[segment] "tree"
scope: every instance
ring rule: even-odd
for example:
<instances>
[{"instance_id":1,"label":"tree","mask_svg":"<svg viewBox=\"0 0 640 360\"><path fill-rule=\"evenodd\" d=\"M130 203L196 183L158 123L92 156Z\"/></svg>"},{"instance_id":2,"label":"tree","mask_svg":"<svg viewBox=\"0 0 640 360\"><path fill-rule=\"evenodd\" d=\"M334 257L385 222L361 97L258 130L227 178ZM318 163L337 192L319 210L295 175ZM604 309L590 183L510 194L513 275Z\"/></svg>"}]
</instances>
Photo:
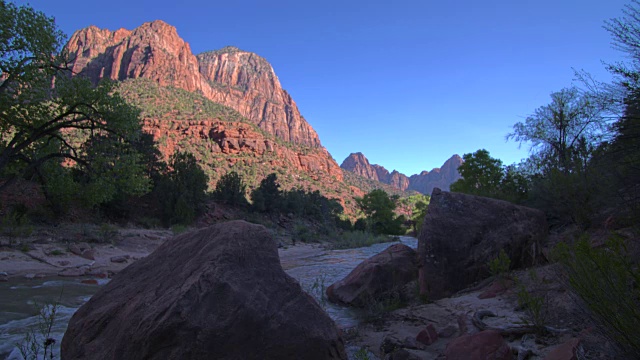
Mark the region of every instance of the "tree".
<instances>
[{"instance_id":1,"label":"tree","mask_svg":"<svg viewBox=\"0 0 640 360\"><path fill-rule=\"evenodd\" d=\"M244 206L248 204L246 197L246 185L243 181L241 176L234 171L231 171L220 178L213 193L214 199L226 204L236 206Z\"/></svg>"},{"instance_id":2,"label":"tree","mask_svg":"<svg viewBox=\"0 0 640 360\"><path fill-rule=\"evenodd\" d=\"M181 224L190 224L202 211L205 198L205 192L207 188L207 176L197 162L194 156L189 153L176 152L171 158L169 166L171 170L159 179L154 190L161 204L163 221L166 225Z\"/></svg>"},{"instance_id":3,"label":"tree","mask_svg":"<svg viewBox=\"0 0 640 360\"><path fill-rule=\"evenodd\" d=\"M635 219L640 218L640 187L636 184L640 183L640 2L634 1L623 9L624 16L609 20L605 26L613 38L613 46L626 54L627 62L608 65L609 70L618 77L616 85L625 93L621 102L623 109L622 115L614 125L615 136L603 157L603 164L608 165L605 170L613 174L618 196L612 196L618 201L621 208L630 209Z\"/></svg>"},{"instance_id":4,"label":"tree","mask_svg":"<svg viewBox=\"0 0 640 360\"><path fill-rule=\"evenodd\" d=\"M464 163L459 166L458 170L462 177L451 185L450 190L456 192L461 192L474 195L493 197L499 192L499 187L503 177L502 161L491 157L486 149L481 149L473 153L463 154Z\"/></svg>"},{"instance_id":5,"label":"tree","mask_svg":"<svg viewBox=\"0 0 640 360\"><path fill-rule=\"evenodd\" d=\"M44 165L52 162L82 174L82 182L77 186L84 186L87 190L83 193L93 195L92 205L110 200L115 194L114 188L126 193L139 195L149 190L149 179L143 176L139 155L129 144L140 136L141 130L138 110L128 104L116 93L113 82L102 82L95 88L88 79L73 76L67 65L69 60L61 49L64 36L56 27L54 20L28 6L19 6L0 0L0 131L0 176L6 180L0 188L4 189L19 177L35 176L46 182L55 172L69 181L78 181L78 176L63 175L69 171L50 172L54 167Z\"/></svg>"},{"instance_id":6,"label":"tree","mask_svg":"<svg viewBox=\"0 0 640 360\"><path fill-rule=\"evenodd\" d=\"M279 210L283 203L282 193L275 173L272 173L262 180L258 188L254 189L251 194L252 203L252 207L255 211L264 212L273 212Z\"/></svg>"},{"instance_id":7,"label":"tree","mask_svg":"<svg viewBox=\"0 0 640 360\"><path fill-rule=\"evenodd\" d=\"M487 150L482 149L472 153L463 155L464 162L458 169L462 177L450 186L451 191L500 199L516 203L522 203L527 199L530 185L528 177L523 173L522 166L511 165L507 166L503 166L501 160L492 158Z\"/></svg>"},{"instance_id":8,"label":"tree","mask_svg":"<svg viewBox=\"0 0 640 360\"><path fill-rule=\"evenodd\" d=\"M384 190L376 189L365 195L361 198L356 198L356 202L367 218L371 229L375 233L388 234L395 235L402 234L402 222L395 215L394 211L396 207L397 196L389 196Z\"/></svg>"},{"instance_id":9,"label":"tree","mask_svg":"<svg viewBox=\"0 0 640 360\"><path fill-rule=\"evenodd\" d=\"M426 214L428 209L429 199L426 201L419 201L415 204L415 208L413 209L411 219L413 222L414 231L416 235L419 234L422 228Z\"/></svg>"},{"instance_id":10,"label":"tree","mask_svg":"<svg viewBox=\"0 0 640 360\"><path fill-rule=\"evenodd\" d=\"M520 122L516 123L513 128L514 132L507 135L507 139L513 139L520 143L527 142L531 143L531 151L539 156L542 161L541 165L543 169L557 169L568 174L572 169L572 159L577 153L577 147L581 141L590 145L596 145L601 142L604 134L607 130L607 121L602 115L603 105L587 94L582 94L576 87L570 87L551 94L551 103L535 110L534 114L528 117L524 123Z\"/></svg>"}]
</instances>

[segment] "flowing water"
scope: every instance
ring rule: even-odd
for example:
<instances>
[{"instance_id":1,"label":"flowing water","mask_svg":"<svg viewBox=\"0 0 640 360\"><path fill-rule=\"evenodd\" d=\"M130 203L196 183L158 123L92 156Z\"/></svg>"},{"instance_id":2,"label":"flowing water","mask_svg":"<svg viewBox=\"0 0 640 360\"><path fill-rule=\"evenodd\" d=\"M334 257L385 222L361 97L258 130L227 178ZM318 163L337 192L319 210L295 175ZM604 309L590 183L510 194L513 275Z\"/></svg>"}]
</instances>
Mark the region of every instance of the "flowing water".
<instances>
[{"instance_id":1,"label":"flowing water","mask_svg":"<svg viewBox=\"0 0 640 360\"><path fill-rule=\"evenodd\" d=\"M60 304L51 336L57 340L55 353L59 355L59 344L72 314L109 280L99 280L98 285L83 284L80 279L65 279L57 277L34 280L23 280L13 279L9 282L0 283L0 359L21 359L20 353L15 345L23 340L27 329L38 324L38 305L56 302ZM281 260L282 267L290 275L298 280L303 288L315 297L340 328L348 328L357 325L358 314L352 309L335 305L327 302L322 295L326 287L343 278L362 261L384 250L394 243L384 243L362 248L339 250L324 250L306 257L288 258L284 256ZM417 246L417 239L409 237L401 237L401 242L414 248Z\"/></svg>"}]
</instances>

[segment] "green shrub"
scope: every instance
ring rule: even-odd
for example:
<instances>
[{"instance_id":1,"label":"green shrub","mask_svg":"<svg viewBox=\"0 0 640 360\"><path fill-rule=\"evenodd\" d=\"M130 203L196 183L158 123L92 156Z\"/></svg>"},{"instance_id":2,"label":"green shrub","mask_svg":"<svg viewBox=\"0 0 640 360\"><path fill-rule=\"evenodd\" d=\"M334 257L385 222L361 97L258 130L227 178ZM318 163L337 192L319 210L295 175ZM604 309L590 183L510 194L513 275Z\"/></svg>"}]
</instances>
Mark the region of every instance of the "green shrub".
<instances>
[{"instance_id":1,"label":"green shrub","mask_svg":"<svg viewBox=\"0 0 640 360\"><path fill-rule=\"evenodd\" d=\"M314 298L322 308L326 310L328 302L326 291L327 286L326 284L327 278L325 274L316 277L311 285L304 286L303 290Z\"/></svg>"},{"instance_id":2,"label":"green shrub","mask_svg":"<svg viewBox=\"0 0 640 360\"><path fill-rule=\"evenodd\" d=\"M369 360L371 359L369 355L369 353L365 347L360 347L360 349L354 353L354 358L357 360Z\"/></svg>"},{"instance_id":3,"label":"green shrub","mask_svg":"<svg viewBox=\"0 0 640 360\"><path fill-rule=\"evenodd\" d=\"M99 237L98 237L100 242L103 243L109 243L114 244L115 242L115 238L118 234L118 230L112 225L107 223L102 223L104 224L101 224L98 231Z\"/></svg>"},{"instance_id":4,"label":"green shrub","mask_svg":"<svg viewBox=\"0 0 640 360\"><path fill-rule=\"evenodd\" d=\"M303 224L298 224L294 227L293 234L293 239L294 245L296 241L305 242L303 243L310 242L316 239L313 233L309 228L309 227Z\"/></svg>"},{"instance_id":5,"label":"green shrub","mask_svg":"<svg viewBox=\"0 0 640 360\"><path fill-rule=\"evenodd\" d=\"M229 205L238 206L243 206L248 205L245 195L246 191L246 185L240 175L234 171L232 171L222 176L216 185L216 187L213 193L213 198L218 201Z\"/></svg>"},{"instance_id":6,"label":"green shrub","mask_svg":"<svg viewBox=\"0 0 640 360\"><path fill-rule=\"evenodd\" d=\"M180 224L189 224L194 221L197 216L202 213L207 187L207 176L197 162L195 158L192 154L176 152L171 158L170 165L171 171L161 176L157 181L154 190L155 197L161 205L163 222L167 225Z\"/></svg>"},{"instance_id":7,"label":"green shrub","mask_svg":"<svg viewBox=\"0 0 640 360\"><path fill-rule=\"evenodd\" d=\"M356 231L364 232L368 230L368 227L366 219L362 218L358 218L355 223L353 227L353 230Z\"/></svg>"},{"instance_id":8,"label":"green shrub","mask_svg":"<svg viewBox=\"0 0 640 360\"><path fill-rule=\"evenodd\" d=\"M521 321L526 325L530 325L536 328L539 334L543 334L545 331L545 327L549 318L548 305L548 299L544 296L535 295L529 291L521 284L517 293L518 306L524 310L526 317L521 317Z\"/></svg>"},{"instance_id":9,"label":"green shrub","mask_svg":"<svg viewBox=\"0 0 640 360\"><path fill-rule=\"evenodd\" d=\"M368 232L358 231L347 231L339 235L331 244L332 249L344 249L364 247L379 243L399 241L399 238L394 236L381 235Z\"/></svg>"},{"instance_id":10,"label":"green shrub","mask_svg":"<svg viewBox=\"0 0 640 360\"><path fill-rule=\"evenodd\" d=\"M172 225L171 229L174 235L177 235L186 232L188 229L188 227L184 225L180 224L177 224L173 226Z\"/></svg>"},{"instance_id":11,"label":"green shrub","mask_svg":"<svg viewBox=\"0 0 640 360\"><path fill-rule=\"evenodd\" d=\"M495 259L488 262L489 272L490 270L491 275L499 279L503 279L509 271L511 264L511 260L502 248L499 254Z\"/></svg>"},{"instance_id":12,"label":"green shrub","mask_svg":"<svg viewBox=\"0 0 640 360\"><path fill-rule=\"evenodd\" d=\"M561 242L556 247L553 253L554 257L562 263L567 271L569 284L590 311L595 321L600 324L604 334L618 344L622 350L635 358L640 358L640 334L637 329L640 322L640 270L637 264L632 261L623 238L613 235L607 241L605 246L597 248L592 247L587 237L583 237L573 247Z\"/></svg>"},{"instance_id":13,"label":"green shrub","mask_svg":"<svg viewBox=\"0 0 640 360\"><path fill-rule=\"evenodd\" d=\"M59 306L57 302L39 307L38 317L38 321L37 325L27 330L24 338L21 343L15 343L24 360L54 359L55 355L52 348L57 340L51 337L51 333L57 314Z\"/></svg>"},{"instance_id":14,"label":"green shrub","mask_svg":"<svg viewBox=\"0 0 640 360\"><path fill-rule=\"evenodd\" d=\"M0 221L0 231L5 235L11 237L27 237L31 235L33 231L33 227L30 223L29 218L27 215L27 208L22 205L18 205L6 214Z\"/></svg>"},{"instance_id":15,"label":"green shrub","mask_svg":"<svg viewBox=\"0 0 640 360\"><path fill-rule=\"evenodd\" d=\"M396 288L388 291L387 293L374 296L369 296L364 302L363 311L362 309L361 316L362 320L367 323L377 323L383 320L386 314L393 311L401 308L406 305L401 293L400 289Z\"/></svg>"}]
</instances>

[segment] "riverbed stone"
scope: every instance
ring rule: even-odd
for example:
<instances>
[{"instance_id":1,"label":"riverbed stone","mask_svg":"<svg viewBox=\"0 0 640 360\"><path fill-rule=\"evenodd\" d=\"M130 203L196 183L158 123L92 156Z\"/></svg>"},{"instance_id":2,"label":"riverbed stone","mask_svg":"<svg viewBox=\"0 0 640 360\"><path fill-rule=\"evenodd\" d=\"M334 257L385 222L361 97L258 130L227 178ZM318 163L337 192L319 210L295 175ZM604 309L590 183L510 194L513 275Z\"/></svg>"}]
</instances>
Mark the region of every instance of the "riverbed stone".
<instances>
[{"instance_id":1,"label":"riverbed stone","mask_svg":"<svg viewBox=\"0 0 640 360\"><path fill-rule=\"evenodd\" d=\"M446 347L444 355L446 360L473 360L477 359L488 360L512 360L513 356L512 352L508 344L498 331L490 330L486 330L479 333L464 335L452 340Z\"/></svg>"},{"instance_id":2,"label":"riverbed stone","mask_svg":"<svg viewBox=\"0 0 640 360\"><path fill-rule=\"evenodd\" d=\"M240 221L231 221L180 235L168 240L147 257L133 263L120 272L73 315L61 344L61 351L63 359L244 359L347 359L339 330L315 300L303 291L297 281L285 273L280 265L276 242L268 230L262 226Z\"/></svg>"},{"instance_id":3,"label":"riverbed stone","mask_svg":"<svg viewBox=\"0 0 640 360\"><path fill-rule=\"evenodd\" d=\"M512 204L505 201L470 195L443 191L437 188L432 191L430 203L419 239L418 251L419 255L419 281L421 294L431 300L435 300L450 296L456 292L490 276L488 263L499 256L501 249L505 251L511 262L511 269L517 269L535 265L542 261L541 249L547 239L548 229L545 214L538 210Z\"/></svg>"},{"instance_id":4,"label":"riverbed stone","mask_svg":"<svg viewBox=\"0 0 640 360\"><path fill-rule=\"evenodd\" d=\"M544 360L578 360L578 351L581 341L579 338L572 338L567 341L555 347L545 356Z\"/></svg>"},{"instance_id":5,"label":"riverbed stone","mask_svg":"<svg viewBox=\"0 0 640 360\"><path fill-rule=\"evenodd\" d=\"M428 324L424 329L420 331L416 337L416 340L426 345L430 345L434 343L434 342L438 340L438 334L433 324Z\"/></svg>"},{"instance_id":6,"label":"riverbed stone","mask_svg":"<svg viewBox=\"0 0 640 360\"><path fill-rule=\"evenodd\" d=\"M86 259L91 260L95 260L96 252L94 249L85 249L80 256Z\"/></svg>"},{"instance_id":7,"label":"riverbed stone","mask_svg":"<svg viewBox=\"0 0 640 360\"><path fill-rule=\"evenodd\" d=\"M66 277L75 277L84 276L87 271L87 268L83 267L79 267L81 268L66 268L59 272L57 276Z\"/></svg>"},{"instance_id":8,"label":"riverbed stone","mask_svg":"<svg viewBox=\"0 0 640 360\"><path fill-rule=\"evenodd\" d=\"M374 301L387 296L400 296L402 286L413 280L417 277L417 260L415 250L404 244L395 244L380 253L362 262L350 273L343 279L328 287L326 293L329 301L358 307L365 307L370 301Z\"/></svg>"},{"instance_id":9,"label":"riverbed stone","mask_svg":"<svg viewBox=\"0 0 640 360\"><path fill-rule=\"evenodd\" d=\"M119 256L114 256L110 258L110 261L114 263L127 263L130 258L130 256L128 255L121 255Z\"/></svg>"}]
</instances>

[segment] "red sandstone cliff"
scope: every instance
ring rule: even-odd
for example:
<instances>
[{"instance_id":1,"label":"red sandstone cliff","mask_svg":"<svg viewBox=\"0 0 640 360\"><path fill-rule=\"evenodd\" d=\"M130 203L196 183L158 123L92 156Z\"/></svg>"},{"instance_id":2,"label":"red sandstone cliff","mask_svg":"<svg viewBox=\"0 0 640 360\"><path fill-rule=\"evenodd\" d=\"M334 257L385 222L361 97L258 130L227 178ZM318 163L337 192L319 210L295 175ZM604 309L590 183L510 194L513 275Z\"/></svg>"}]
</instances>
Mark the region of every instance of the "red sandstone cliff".
<instances>
[{"instance_id":1,"label":"red sandstone cliff","mask_svg":"<svg viewBox=\"0 0 640 360\"><path fill-rule=\"evenodd\" d=\"M264 130L286 141L311 147L322 147L317 134L301 115L293 99L281 86L270 64L258 55L230 47L220 50L201 54L196 57L191 51L189 44L179 37L176 28L161 21L145 23L131 31L123 29L112 31L93 26L74 32L66 47L73 61L72 68L75 73L87 76L95 82L103 78L118 80L141 77L151 79L162 86L172 86L193 92L197 91L213 101L233 108Z\"/></svg>"},{"instance_id":2,"label":"red sandstone cliff","mask_svg":"<svg viewBox=\"0 0 640 360\"><path fill-rule=\"evenodd\" d=\"M158 146L162 154L171 154L185 141L204 147L209 156L222 156L231 167L239 161L243 161L243 165L248 166L268 163L268 166L299 170L308 173L316 180L330 181L331 177L335 177L335 181L342 181L342 173L339 167L334 166L335 162L330 161L331 157L325 149L321 149L303 154L267 138L261 133L256 131L250 124L217 120L171 120L145 119L143 123L143 129L154 136L154 139L164 139ZM245 157L225 157L225 155L237 155L242 153ZM204 154L194 154L199 157Z\"/></svg>"}]
</instances>

